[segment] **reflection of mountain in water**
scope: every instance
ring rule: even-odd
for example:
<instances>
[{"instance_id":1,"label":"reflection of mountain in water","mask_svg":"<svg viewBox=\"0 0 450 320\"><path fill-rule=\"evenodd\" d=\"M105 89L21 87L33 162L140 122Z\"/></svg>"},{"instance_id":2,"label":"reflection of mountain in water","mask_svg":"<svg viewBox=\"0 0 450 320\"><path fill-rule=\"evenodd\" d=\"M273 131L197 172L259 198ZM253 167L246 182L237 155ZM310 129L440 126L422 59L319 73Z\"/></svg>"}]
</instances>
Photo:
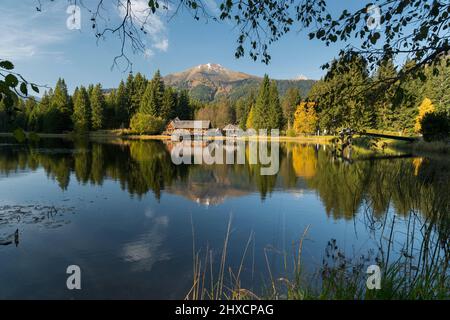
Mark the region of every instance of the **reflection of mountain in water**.
<instances>
[{"instance_id":1,"label":"reflection of mountain in water","mask_svg":"<svg viewBox=\"0 0 450 320\"><path fill-rule=\"evenodd\" d=\"M159 141L123 141L116 143L98 143L83 141L42 140L37 147L14 145L2 145L0 155L0 175L10 175L22 170L35 170L42 167L51 179L55 180L63 190L67 188L74 177L79 183L91 183L102 186L104 179L113 179L132 195L142 196L151 190L157 198L161 197L163 192L176 194L196 202L207 205L219 204L230 198L244 196L253 193L259 193L262 200L278 189L298 194L306 190L314 191L320 198L328 215L337 218L351 219L362 206L370 208L375 216L380 216L392 206L399 214L406 214L412 210L432 214L430 208L436 211L436 203L444 204L438 211L442 214L448 213L449 161L439 161L431 159L395 159L375 160L365 157L365 161L356 161L350 165L333 159L326 147L291 143L282 144L280 148L280 168L278 174L271 176L262 176L260 172L261 164L248 164L248 152L246 152L246 163L238 165L208 165L204 164L176 165L172 162L168 146ZM54 150L72 150L72 152L54 152Z\"/></svg>"}]
</instances>

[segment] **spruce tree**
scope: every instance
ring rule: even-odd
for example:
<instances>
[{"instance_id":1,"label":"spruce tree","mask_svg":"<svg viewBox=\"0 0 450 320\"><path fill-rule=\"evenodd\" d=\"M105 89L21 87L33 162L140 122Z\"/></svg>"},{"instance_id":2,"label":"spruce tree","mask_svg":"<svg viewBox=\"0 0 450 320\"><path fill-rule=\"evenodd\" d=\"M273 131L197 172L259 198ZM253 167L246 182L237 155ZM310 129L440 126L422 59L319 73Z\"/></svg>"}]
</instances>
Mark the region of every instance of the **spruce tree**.
<instances>
[{"instance_id":1,"label":"spruce tree","mask_svg":"<svg viewBox=\"0 0 450 320\"><path fill-rule=\"evenodd\" d=\"M130 96L130 103L129 114L132 115L137 112L139 111L140 106L142 97L144 94L148 81L142 74L138 72L134 77L133 81L132 82Z\"/></svg>"},{"instance_id":2,"label":"spruce tree","mask_svg":"<svg viewBox=\"0 0 450 320\"><path fill-rule=\"evenodd\" d=\"M260 86L253 112L254 112L253 117L253 129L267 129L269 125L268 120L267 114L269 110L270 104L270 81L268 75L266 74Z\"/></svg>"},{"instance_id":3,"label":"spruce tree","mask_svg":"<svg viewBox=\"0 0 450 320\"><path fill-rule=\"evenodd\" d=\"M85 87L81 86L74 98L74 109L72 117L74 125L74 129L78 132L85 132L90 130L90 126L91 112L89 102L89 98L88 93Z\"/></svg>"},{"instance_id":4,"label":"spruce tree","mask_svg":"<svg viewBox=\"0 0 450 320\"><path fill-rule=\"evenodd\" d=\"M177 101L177 95L175 91L171 87L167 87L164 92L160 114L160 116L163 120L168 121L174 118L176 113Z\"/></svg>"},{"instance_id":5,"label":"spruce tree","mask_svg":"<svg viewBox=\"0 0 450 320\"><path fill-rule=\"evenodd\" d=\"M294 115L297 108L301 101L301 97L299 88L290 87L286 92L283 98L282 103L283 115L286 122L287 127L289 128L292 126L294 119Z\"/></svg>"},{"instance_id":6,"label":"spruce tree","mask_svg":"<svg viewBox=\"0 0 450 320\"><path fill-rule=\"evenodd\" d=\"M121 81L115 95L116 101L115 106L115 110L114 114L116 126L121 128L126 127L128 127L129 123L128 104L129 98L128 100L128 95L126 87L124 82L122 81Z\"/></svg>"},{"instance_id":7,"label":"spruce tree","mask_svg":"<svg viewBox=\"0 0 450 320\"><path fill-rule=\"evenodd\" d=\"M267 130L274 129L281 129L283 124L283 114L279 99L279 96L276 81L272 80L270 85L269 94L269 108L267 114Z\"/></svg>"},{"instance_id":8,"label":"spruce tree","mask_svg":"<svg viewBox=\"0 0 450 320\"><path fill-rule=\"evenodd\" d=\"M51 113L53 116L52 124L48 123L51 128L47 128L53 132L61 132L65 130L70 130L72 126L71 119L71 115L72 111L67 86L63 78L58 78L53 94L51 94L51 106L56 109L51 111Z\"/></svg>"},{"instance_id":9,"label":"spruce tree","mask_svg":"<svg viewBox=\"0 0 450 320\"><path fill-rule=\"evenodd\" d=\"M190 103L189 94L187 90L181 90L178 96L178 98L176 110L176 116L183 120L190 119L194 116L193 115L192 109Z\"/></svg>"},{"instance_id":10,"label":"spruce tree","mask_svg":"<svg viewBox=\"0 0 450 320\"><path fill-rule=\"evenodd\" d=\"M376 115L376 122L375 126L382 129L392 129L395 121L395 108L394 99L396 92L395 85L391 84L388 79L391 79L397 76L397 72L392 59L387 59L382 61L382 62L377 70L374 81L376 86L373 91L373 97L371 97L370 101L375 101L371 104L375 105Z\"/></svg>"},{"instance_id":11,"label":"spruce tree","mask_svg":"<svg viewBox=\"0 0 450 320\"><path fill-rule=\"evenodd\" d=\"M159 114L160 101L157 97L156 89L153 82L149 82L146 87L146 89L143 96L142 97L139 112L145 114L151 115L154 116L158 116Z\"/></svg>"},{"instance_id":12,"label":"spruce tree","mask_svg":"<svg viewBox=\"0 0 450 320\"><path fill-rule=\"evenodd\" d=\"M91 116L91 124L92 130L99 130L103 128L104 124L105 101L102 91L102 88L100 84L97 84L93 89L90 96Z\"/></svg>"}]
</instances>

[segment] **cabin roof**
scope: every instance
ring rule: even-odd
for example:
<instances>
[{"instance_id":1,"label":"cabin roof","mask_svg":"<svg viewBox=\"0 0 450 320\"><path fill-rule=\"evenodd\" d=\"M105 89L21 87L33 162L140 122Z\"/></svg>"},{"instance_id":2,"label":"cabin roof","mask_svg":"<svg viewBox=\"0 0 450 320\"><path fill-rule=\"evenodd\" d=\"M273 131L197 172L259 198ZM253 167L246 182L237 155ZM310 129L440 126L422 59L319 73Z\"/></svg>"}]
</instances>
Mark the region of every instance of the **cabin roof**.
<instances>
[{"instance_id":1,"label":"cabin roof","mask_svg":"<svg viewBox=\"0 0 450 320\"><path fill-rule=\"evenodd\" d=\"M180 120L176 117L175 119L171 121L171 123L175 129L206 129L210 128L210 120Z\"/></svg>"},{"instance_id":2,"label":"cabin roof","mask_svg":"<svg viewBox=\"0 0 450 320\"><path fill-rule=\"evenodd\" d=\"M224 131L231 130L240 130L240 129L237 125L231 124L226 125L223 129Z\"/></svg>"}]
</instances>

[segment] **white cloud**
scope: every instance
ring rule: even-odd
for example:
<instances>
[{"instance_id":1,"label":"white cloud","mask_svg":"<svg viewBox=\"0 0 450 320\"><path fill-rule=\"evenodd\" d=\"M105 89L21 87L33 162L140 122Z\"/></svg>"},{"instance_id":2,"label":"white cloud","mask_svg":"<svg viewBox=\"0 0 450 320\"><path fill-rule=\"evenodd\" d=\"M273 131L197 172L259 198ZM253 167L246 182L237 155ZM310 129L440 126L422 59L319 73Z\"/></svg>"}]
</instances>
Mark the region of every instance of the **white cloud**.
<instances>
[{"instance_id":1,"label":"white cloud","mask_svg":"<svg viewBox=\"0 0 450 320\"><path fill-rule=\"evenodd\" d=\"M160 216L151 218L151 223L149 228L136 238L123 246L120 253L120 257L125 261L132 264L132 269L136 271L150 271L156 262L170 259L170 255L164 248L164 243L167 236L167 230L169 219L167 216Z\"/></svg>"},{"instance_id":2,"label":"white cloud","mask_svg":"<svg viewBox=\"0 0 450 320\"><path fill-rule=\"evenodd\" d=\"M214 0L205 0L206 7L210 10L209 11L217 17L219 17L220 13L220 11L219 6L218 6L216 1Z\"/></svg>"},{"instance_id":3,"label":"white cloud","mask_svg":"<svg viewBox=\"0 0 450 320\"><path fill-rule=\"evenodd\" d=\"M162 39L161 41L154 44L153 47L162 51L166 52L168 49L169 44L168 39Z\"/></svg>"},{"instance_id":4,"label":"white cloud","mask_svg":"<svg viewBox=\"0 0 450 320\"><path fill-rule=\"evenodd\" d=\"M146 48L144 52L144 57L148 59L149 58L153 57L154 55L154 51L149 48Z\"/></svg>"},{"instance_id":5,"label":"white cloud","mask_svg":"<svg viewBox=\"0 0 450 320\"><path fill-rule=\"evenodd\" d=\"M51 50L51 46L66 40L68 31L65 27L65 24L55 27L55 24L48 20L46 13L37 13L33 8L28 6L25 8L18 7L13 9L9 9L3 5L0 9L0 19L2 22L2 37L0 43L0 57L8 59L19 60L48 56L54 59L63 59L63 52Z\"/></svg>"},{"instance_id":6,"label":"white cloud","mask_svg":"<svg viewBox=\"0 0 450 320\"><path fill-rule=\"evenodd\" d=\"M136 24L137 23L138 27L143 26L148 36L149 44L146 40L147 47L151 47L163 52L167 52L169 45L169 40L167 34L167 28L166 23L161 15L169 9L161 9L156 11L156 13L152 13L148 5L148 1L144 0L132 0L131 5L131 11ZM126 7L122 5L119 8L119 14L122 19L126 15ZM150 57L154 55L154 51L148 48L144 53L145 57Z\"/></svg>"}]
</instances>

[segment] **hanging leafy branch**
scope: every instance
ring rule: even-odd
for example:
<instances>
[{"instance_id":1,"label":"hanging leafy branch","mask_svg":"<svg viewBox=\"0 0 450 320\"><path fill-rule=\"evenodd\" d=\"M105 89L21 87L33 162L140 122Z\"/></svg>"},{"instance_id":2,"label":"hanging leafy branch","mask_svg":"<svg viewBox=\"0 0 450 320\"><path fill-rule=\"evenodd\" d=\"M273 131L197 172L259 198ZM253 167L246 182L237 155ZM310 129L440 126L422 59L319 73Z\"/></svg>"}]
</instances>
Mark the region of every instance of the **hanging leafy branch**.
<instances>
[{"instance_id":1,"label":"hanging leafy branch","mask_svg":"<svg viewBox=\"0 0 450 320\"><path fill-rule=\"evenodd\" d=\"M39 86L26 80L21 74L14 72L14 64L7 60L0 60L0 102L3 102L9 115L13 113L14 102L20 97L27 97L29 92L30 87L34 92L39 93Z\"/></svg>"},{"instance_id":2,"label":"hanging leafy branch","mask_svg":"<svg viewBox=\"0 0 450 320\"><path fill-rule=\"evenodd\" d=\"M171 19L183 10L191 15L195 20L206 19L231 23L238 32L236 42L235 57L240 58L247 55L253 60L267 64L271 61L270 46L292 30L308 33L310 39L318 39L328 46L339 41L346 44L339 53L341 59L350 61L356 53L364 57L372 70L385 60L400 54L405 55L416 62L415 67L399 73L396 79L386 79L387 82L395 82L409 74L420 71L422 67L438 60L449 51L450 2L440 0L376 0L372 3L362 4L359 9L352 11L346 9L338 14L330 12L326 0L219 0L218 13L211 13L205 0L149 0L145 12L135 12L133 4L137 1L131 0L115 0L116 7L124 13L119 22L112 26L103 0L97 0L94 8L89 8L80 0L69 0L69 4L77 4L87 9L92 15L91 22L97 39L103 39L109 34L118 35L120 42L120 52L114 59L113 67L123 58L126 63L126 70L133 65L125 50L130 47L133 52L145 52L145 41L141 40L146 33L146 27L151 25L151 16L165 11ZM41 0L38 0L37 10L41 11ZM331 65L327 63L322 67L326 69ZM353 38L358 45L350 44ZM105 24L99 24L101 19Z\"/></svg>"}]
</instances>

